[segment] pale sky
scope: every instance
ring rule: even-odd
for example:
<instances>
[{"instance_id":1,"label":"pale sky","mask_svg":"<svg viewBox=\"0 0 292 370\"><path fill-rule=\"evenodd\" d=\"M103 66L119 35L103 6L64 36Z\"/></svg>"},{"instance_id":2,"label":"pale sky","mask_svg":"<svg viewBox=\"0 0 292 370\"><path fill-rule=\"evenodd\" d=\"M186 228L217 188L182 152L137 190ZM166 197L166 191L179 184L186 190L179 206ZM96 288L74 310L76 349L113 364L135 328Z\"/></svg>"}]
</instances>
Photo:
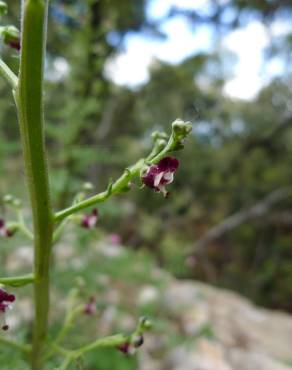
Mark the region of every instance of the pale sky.
<instances>
[{"instance_id":1,"label":"pale sky","mask_svg":"<svg viewBox=\"0 0 292 370\"><path fill-rule=\"evenodd\" d=\"M118 56L107 65L106 72L115 83L132 87L137 87L147 82L151 63L157 59L174 64L180 63L184 59L197 53L211 51L214 46L212 39L212 30L205 26L193 28L183 17L176 17L162 23L161 29L167 36L167 40L158 40L138 34L133 33L127 36L124 49ZM268 83L271 78L282 73L284 67L281 60L273 59L263 69L264 51L269 42L269 33L276 36L283 35L292 30L292 24L276 21L268 29L258 21L254 20L244 27L236 30L224 38L221 46L222 50L231 51L237 56L237 61L234 65L224 89L225 94L234 98L249 100L254 98L262 86ZM209 0L150 0L147 12L150 19L155 20L162 19L173 5L181 8L194 9L202 13L208 13L211 7ZM226 0L217 0L223 2Z\"/></svg>"}]
</instances>

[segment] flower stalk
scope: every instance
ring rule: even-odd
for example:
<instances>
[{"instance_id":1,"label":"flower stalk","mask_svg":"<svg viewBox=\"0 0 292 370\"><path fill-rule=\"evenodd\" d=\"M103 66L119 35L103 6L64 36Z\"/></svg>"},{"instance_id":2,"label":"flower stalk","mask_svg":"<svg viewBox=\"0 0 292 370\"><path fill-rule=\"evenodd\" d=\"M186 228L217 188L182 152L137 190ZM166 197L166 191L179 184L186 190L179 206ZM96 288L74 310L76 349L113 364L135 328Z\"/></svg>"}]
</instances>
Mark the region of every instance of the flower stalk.
<instances>
[{"instance_id":1,"label":"flower stalk","mask_svg":"<svg viewBox=\"0 0 292 370\"><path fill-rule=\"evenodd\" d=\"M53 228L51 202L49 192L47 165L44 144L43 82L43 77L47 20L48 1L38 0L23 0L22 5L22 32L19 80L15 95L18 112L25 169L33 217L34 237L34 274L35 278L34 285L35 313L33 328L33 341L31 357L32 370L40 370L42 366L42 358L45 341L47 336L49 301L49 275Z\"/></svg>"}]
</instances>

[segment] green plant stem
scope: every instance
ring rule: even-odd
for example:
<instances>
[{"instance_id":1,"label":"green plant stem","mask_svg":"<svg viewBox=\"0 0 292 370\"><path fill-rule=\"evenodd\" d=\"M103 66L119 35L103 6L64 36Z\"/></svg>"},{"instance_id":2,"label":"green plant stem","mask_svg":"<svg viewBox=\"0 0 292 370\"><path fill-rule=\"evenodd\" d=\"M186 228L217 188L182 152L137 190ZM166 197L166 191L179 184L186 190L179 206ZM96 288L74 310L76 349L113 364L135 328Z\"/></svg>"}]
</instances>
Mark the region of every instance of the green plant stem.
<instances>
[{"instance_id":1,"label":"green plant stem","mask_svg":"<svg viewBox=\"0 0 292 370\"><path fill-rule=\"evenodd\" d=\"M116 335L115 335L99 339L87 345L76 350L71 351L63 350L63 354L64 353L66 357L63 362L61 366L56 369L57 370L65 370L69 367L72 362L76 361L81 357L87 353L100 348L112 347L113 348L123 344L128 340L128 337L122 334L118 334Z\"/></svg>"},{"instance_id":2,"label":"green plant stem","mask_svg":"<svg viewBox=\"0 0 292 370\"><path fill-rule=\"evenodd\" d=\"M63 340L66 336L72 327L75 320L84 310L84 305L80 305L71 311L67 313L64 323L64 324L61 329L56 338L53 342L51 346L51 349L46 353L44 357L46 360L48 359L60 348L59 345Z\"/></svg>"},{"instance_id":3,"label":"green plant stem","mask_svg":"<svg viewBox=\"0 0 292 370\"><path fill-rule=\"evenodd\" d=\"M116 194L123 191L125 187L139 172L143 165L144 161L143 162L139 162L130 169L123 174L112 186L110 190L107 190L102 192L83 201L73 205L55 214L55 218L54 218L56 222L61 221L66 217L90 206L106 201L111 195Z\"/></svg>"},{"instance_id":4,"label":"green plant stem","mask_svg":"<svg viewBox=\"0 0 292 370\"><path fill-rule=\"evenodd\" d=\"M35 280L35 278L33 274L28 274L26 275L19 276L13 277L8 277L0 278L0 284L13 287L20 287L25 285L32 284Z\"/></svg>"},{"instance_id":5,"label":"green plant stem","mask_svg":"<svg viewBox=\"0 0 292 370\"><path fill-rule=\"evenodd\" d=\"M21 232L25 235L31 240L33 240L34 237L32 233L28 228L25 223L22 211L20 208L18 211L17 209L18 225L18 226Z\"/></svg>"},{"instance_id":6,"label":"green plant stem","mask_svg":"<svg viewBox=\"0 0 292 370\"><path fill-rule=\"evenodd\" d=\"M0 336L0 342L1 344L11 348L20 351L25 354L29 353L30 349L30 346L24 345L20 343L13 341L5 337Z\"/></svg>"},{"instance_id":7,"label":"green plant stem","mask_svg":"<svg viewBox=\"0 0 292 370\"><path fill-rule=\"evenodd\" d=\"M19 83L15 94L15 98L18 109L21 136L22 142L24 162L33 216L34 236L34 267L35 281L34 286L35 316L33 326L33 341L31 357L31 370L42 370L42 354L47 335L49 302L49 275L53 227L51 203L49 193L47 166L44 145L43 93L43 74L44 64L48 0L23 0L22 5L22 47L20 64Z\"/></svg>"},{"instance_id":8,"label":"green plant stem","mask_svg":"<svg viewBox=\"0 0 292 370\"><path fill-rule=\"evenodd\" d=\"M18 80L17 76L14 74L12 70L8 67L4 61L0 59L0 73L9 84L14 91L17 88Z\"/></svg>"}]
</instances>

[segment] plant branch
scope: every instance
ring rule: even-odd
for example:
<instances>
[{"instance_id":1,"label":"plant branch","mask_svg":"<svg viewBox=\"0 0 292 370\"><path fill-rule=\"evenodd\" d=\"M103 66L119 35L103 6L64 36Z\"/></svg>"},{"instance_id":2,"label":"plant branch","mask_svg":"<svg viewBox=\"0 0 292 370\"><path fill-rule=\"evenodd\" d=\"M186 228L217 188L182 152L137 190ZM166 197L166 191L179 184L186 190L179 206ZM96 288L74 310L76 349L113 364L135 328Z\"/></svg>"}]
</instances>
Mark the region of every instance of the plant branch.
<instances>
[{"instance_id":1,"label":"plant branch","mask_svg":"<svg viewBox=\"0 0 292 370\"><path fill-rule=\"evenodd\" d=\"M158 163L165 155L172 151L180 149L183 147L183 143L185 139L190 133L192 129L190 122L184 122L180 120L177 120L172 123L172 132L168 141L160 145L161 140L155 142L153 149L146 159L142 159L132 166L126 169L119 179L117 179L114 183L110 184L107 190L100 193L56 213L54 217L55 222L61 221L68 216L86 208L105 201L113 195L122 193L126 190L129 190L129 184L134 178L138 177L146 164L149 165Z\"/></svg>"},{"instance_id":2,"label":"plant branch","mask_svg":"<svg viewBox=\"0 0 292 370\"><path fill-rule=\"evenodd\" d=\"M0 284L13 287L19 287L34 283L35 279L34 274L28 274L26 275L19 276L13 277L8 277L0 278Z\"/></svg>"},{"instance_id":3,"label":"plant branch","mask_svg":"<svg viewBox=\"0 0 292 370\"><path fill-rule=\"evenodd\" d=\"M7 65L4 61L0 59L0 73L8 83L14 91L17 87L18 83L18 79L16 75L13 72Z\"/></svg>"},{"instance_id":4,"label":"plant branch","mask_svg":"<svg viewBox=\"0 0 292 370\"><path fill-rule=\"evenodd\" d=\"M22 344L6 338L7 337L3 338L5 337L0 336L0 343L6 346L20 351L25 354L29 353L30 349L30 346Z\"/></svg>"}]
</instances>

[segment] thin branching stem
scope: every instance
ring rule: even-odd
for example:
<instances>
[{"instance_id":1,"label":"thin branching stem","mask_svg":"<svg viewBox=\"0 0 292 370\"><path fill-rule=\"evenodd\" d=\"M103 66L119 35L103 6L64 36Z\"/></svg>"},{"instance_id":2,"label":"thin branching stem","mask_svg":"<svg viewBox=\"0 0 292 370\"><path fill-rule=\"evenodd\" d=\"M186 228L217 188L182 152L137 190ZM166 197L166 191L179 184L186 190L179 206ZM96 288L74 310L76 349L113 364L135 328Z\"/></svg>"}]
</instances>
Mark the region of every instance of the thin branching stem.
<instances>
[{"instance_id":1,"label":"thin branching stem","mask_svg":"<svg viewBox=\"0 0 292 370\"><path fill-rule=\"evenodd\" d=\"M0 59L0 73L8 83L14 91L17 88L18 80L17 76L13 73L13 72L7 65L4 61Z\"/></svg>"}]
</instances>

